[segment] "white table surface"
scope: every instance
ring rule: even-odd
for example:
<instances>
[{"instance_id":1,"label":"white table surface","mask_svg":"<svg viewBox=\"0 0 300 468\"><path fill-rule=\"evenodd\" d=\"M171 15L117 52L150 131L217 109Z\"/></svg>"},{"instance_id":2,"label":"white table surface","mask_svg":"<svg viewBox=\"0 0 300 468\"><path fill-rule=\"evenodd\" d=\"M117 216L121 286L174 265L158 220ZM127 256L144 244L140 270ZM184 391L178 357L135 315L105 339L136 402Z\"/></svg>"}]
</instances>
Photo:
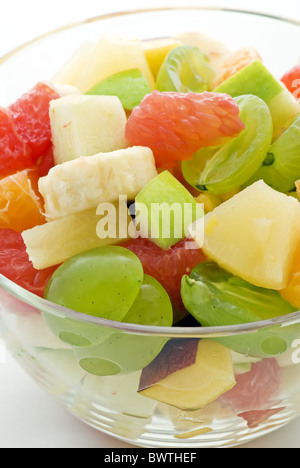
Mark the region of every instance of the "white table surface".
<instances>
[{"instance_id":1,"label":"white table surface","mask_svg":"<svg viewBox=\"0 0 300 468\"><path fill-rule=\"evenodd\" d=\"M0 448L136 448L118 440L94 430L71 415L52 398L36 385L26 373L8 355L2 364L0 358ZM10 0L1 11L0 20L0 56L11 50L20 44L50 30L71 22L110 12L145 7L180 5L213 5L250 10L256 10L266 13L285 16L300 20L300 0L239 0L199 1L154 0L141 2L137 0L111 0L105 3L94 0L86 0L82 2L76 2L72 0L53 0L46 4L39 0ZM300 418L284 428L256 441L241 447L246 448L300 448Z\"/></svg>"}]
</instances>

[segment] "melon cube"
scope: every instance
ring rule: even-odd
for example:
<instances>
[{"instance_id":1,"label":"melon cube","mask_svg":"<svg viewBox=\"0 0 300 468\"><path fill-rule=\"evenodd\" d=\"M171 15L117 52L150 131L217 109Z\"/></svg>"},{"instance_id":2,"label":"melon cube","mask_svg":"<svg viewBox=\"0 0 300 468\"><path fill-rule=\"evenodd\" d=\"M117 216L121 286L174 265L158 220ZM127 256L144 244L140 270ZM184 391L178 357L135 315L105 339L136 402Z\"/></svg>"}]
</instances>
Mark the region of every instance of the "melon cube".
<instances>
[{"instance_id":1,"label":"melon cube","mask_svg":"<svg viewBox=\"0 0 300 468\"><path fill-rule=\"evenodd\" d=\"M300 203L295 199L272 189L262 181L258 181L215 209L205 217L205 239L203 249L206 255L228 271L257 286L277 290L281 290L287 286L293 263L293 258L300 239Z\"/></svg>"}]
</instances>

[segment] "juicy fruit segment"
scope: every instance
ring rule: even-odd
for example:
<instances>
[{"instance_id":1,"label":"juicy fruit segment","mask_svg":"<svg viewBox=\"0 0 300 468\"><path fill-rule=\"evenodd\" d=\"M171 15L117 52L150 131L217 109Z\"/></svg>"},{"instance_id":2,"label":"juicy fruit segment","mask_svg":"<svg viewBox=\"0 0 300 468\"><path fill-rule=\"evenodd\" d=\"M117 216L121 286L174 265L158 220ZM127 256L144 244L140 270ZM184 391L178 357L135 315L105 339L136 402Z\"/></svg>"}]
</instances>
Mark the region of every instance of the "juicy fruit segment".
<instances>
[{"instance_id":1,"label":"juicy fruit segment","mask_svg":"<svg viewBox=\"0 0 300 468\"><path fill-rule=\"evenodd\" d=\"M285 132L292 123L300 114L300 104L295 98L288 90L284 89L282 92L270 101L268 103L269 108L272 116L274 127L274 141L281 136L283 132Z\"/></svg>"},{"instance_id":2,"label":"juicy fruit segment","mask_svg":"<svg viewBox=\"0 0 300 468\"><path fill-rule=\"evenodd\" d=\"M120 100L124 109L130 111L134 109L138 105L146 95L152 93L148 82L145 77L139 69L132 69L123 71L108 77L103 80L86 93L89 95L102 95L117 96Z\"/></svg>"},{"instance_id":3,"label":"juicy fruit segment","mask_svg":"<svg viewBox=\"0 0 300 468\"><path fill-rule=\"evenodd\" d=\"M45 219L42 213L43 209L41 198L38 193L37 187L38 183L38 174L32 170L25 170L0 180L0 228L7 228L19 232L33 227L45 223Z\"/></svg>"},{"instance_id":4,"label":"juicy fruit segment","mask_svg":"<svg viewBox=\"0 0 300 468\"><path fill-rule=\"evenodd\" d=\"M73 55L54 76L52 80L54 84L68 85L72 86L77 87L79 81L81 76L91 57L95 49L95 45L90 42L85 42Z\"/></svg>"},{"instance_id":5,"label":"juicy fruit segment","mask_svg":"<svg viewBox=\"0 0 300 468\"><path fill-rule=\"evenodd\" d=\"M276 359L264 359L263 361L252 364L251 371L241 375L236 376L236 386L231 390L220 397L221 406L230 406L234 412L239 413L255 410L269 410L273 405L278 403L278 399L282 382L282 371L277 362Z\"/></svg>"},{"instance_id":6,"label":"juicy fruit segment","mask_svg":"<svg viewBox=\"0 0 300 468\"><path fill-rule=\"evenodd\" d=\"M119 99L114 96L93 96L72 95L66 96L54 101L50 105L50 116L52 135L55 164L61 164L67 161L75 159L82 156L92 156L101 152L109 152L125 148L128 146L125 136L126 115Z\"/></svg>"},{"instance_id":7,"label":"juicy fruit segment","mask_svg":"<svg viewBox=\"0 0 300 468\"><path fill-rule=\"evenodd\" d=\"M145 396L184 410L193 410L202 408L236 385L230 351L221 345L208 340L189 340L179 339L169 341L157 357L142 373L139 389L139 393Z\"/></svg>"},{"instance_id":8,"label":"juicy fruit segment","mask_svg":"<svg viewBox=\"0 0 300 468\"><path fill-rule=\"evenodd\" d=\"M205 241L203 249L206 255L231 273L257 286L271 289L280 290L287 286L293 263L293 259L300 235L300 206L298 201L293 198L273 190L262 181L258 181L218 207L211 213L207 214L205 220Z\"/></svg>"},{"instance_id":9,"label":"juicy fruit segment","mask_svg":"<svg viewBox=\"0 0 300 468\"><path fill-rule=\"evenodd\" d=\"M156 79L161 66L169 52L175 48L181 45L181 42L175 39L171 38L161 38L163 39L147 40L142 43L143 49L148 63L154 79Z\"/></svg>"},{"instance_id":10,"label":"juicy fruit segment","mask_svg":"<svg viewBox=\"0 0 300 468\"><path fill-rule=\"evenodd\" d=\"M222 269L212 262L204 262L194 268L190 276L183 277L181 292L183 301L186 308L202 326L222 326L242 324L266 320L292 313L296 311L291 305L282 298L280 292L257 287L241 279L234 276ZM260 330L252 334L245 334L228 337L216 338L217 341L239 353L259 357L281 354L287 350L293 340L298 336L299 331L298 327L269 327L268 329Z\"/></svg>"},{"instance_id":11,"label":"juicy fruit segment","mask_svg":"<svg viewBox=\"0 0 300 468\"><path fill-rule=\"evenodd\" d=\"M247 95L236 98L238 104L240 109L240 116L246 127L244 131L237 137L216 151L215 155L207 162L203 171L196 185L200 190L206 190L217 195L226 193L237 189L245 183L258 169L262 164L271 145L273 130L272 119L267 105L258 97L251 95Z\"/></svg>"},{"instance_id":12,"label":"juicy fruit segment","mask_svg":"<svg viewBox=\"0 0 300 468\"><path fill-rule=\"evenodd\" d=\"M290 70L283 76L281 80L285 85L289 91L293 94L296 99L300 99L300 64L294 67Z\"/></svg>"},{"instance_id":13,"label":"juicy fruit segment","mask_svg":"<svg viewBox=\"0 0 300 468\"><path fill-rule=\"evenodd\" d=\"M149 83L151 90L155 89L155 83L147 61L140 40L129 40L121 39L107 35L103 35L100 39L77 85L83 92L86 92L98 83L109 76L122 71L137 68L144 74Z\"/></svg>"},{"instance_id":14,"label":"juicy fruit segment","mask_svg":"<svg viewBox=\"0 0 300 468\"><path fill-rule=\"evenodd\" d=\"M299 161L300 155L300 117L298 117L292 125L282 134L280 138L273 143L268 152L267 158L262 166L251 180L252 182L263 179L267 184L276 190L286 193L294 190L296 181L300 178L300 165Z\"/></svg>"},{"instance_id":15,"label":"juicy fruit segment","mask_svg":"<svg viewBox=\"0 0 300 468\"><path fill-rule=\"evenodd\" d=\"M170 299L167 293L161 284L151 276L144 275L144 281L138 296L133 305L123 320L124 323L138 324L142 325L168 327L172 326L173 322L173 311Z\"/></svg>"},{"instance_id":16,"label":"juicy fruit segment","mask_svg":"<svg viewBox=\"0 0 300 468\"><path fill-rule=\"evenodd\" d=\"M25 246L21 234L9 229L0 229L0 273L23 288L39 296L43 297L46 284L49 279L56 269L57 265L48 269L37 271L33 266L28 257Z\"/></svg>"},{"instance_id":17,"label":"juicy fruit segment","mask_svg":"<svg viewBox=\"0 0 300 468\"><path fill-rule=\"evenodd\" d=\"M188 233L188 227L198 219L203 216L202 208L184 186L168 171L164 171L155 178L151 180L137 196L135 200L136 211L137 213L136 222L137 228L141 237L145 237L150 239L160 247L166 249L177 243L186 237Z\"/></svg>"},{"instance_id":18,"label":"juicy fruit segment","mask_svg":"<svg viewBox=\"0 0 300 468\"><path fill-rule=\"evenodd\" d=\"M134 302L140 290L144 275L141 263L137 257L126 249L116 246L111 247L102 247L82 253L70 259L57 269L48 284L45 294L45 298L55 303L82 313L112 320L122 320Z\"/></svg>"},{"instance_id":19,"label":"juicy fruit segment","mask_svg":"<svg viewBox=\"0 0 300 468\"><path fill-rule=\"evenodd\" d=\"M236 136L245 128L239 116L239 109L237 103L227 95L217 94L204 92L200 94L194 93L161 93L156 91L145 97L140 106L134 109L126 125L126 139L133 145L142 145L152 148L158 167L166 168L175 166L177 161L190 159L192 155L202 147L213 146L224 143L228 137Z\"/></svg>"},{"instance_id":20,"label":"juicy fruit segment","mask_svg":"<svg viewBox=\"0 0 300 468\"><path fill-rule=\"evenodd\" d=\"M98 215L95 209L89 210L62 218L25 231L22 234L29 257L36 269L42 269L54 265L63 263L72 257L82 252L90 250L97 247L116 244L128 238L128 228L131 218L127 209L127 205L123 201L123 206L118 204L114 205L115 209L105 217L105 223L112 223L116 229L113 237L109 235L105 238L101 238L97 234L98 223L104 218ZM119 222L120 218L124 223L121 227ZM122 210L124 214L120 215Z\"/></svg>"},{"instance_id":21,"label":"juicy fruit segment","mask_svg":"<svg viewBox=\"0 0 300 468\"><path fill-rule=\"evenodd\" d=\"M107 153L100 153L93 156L83 157L58 165L51 169L48 175L39 180L39 189L44 199L46 215L48 220L53 220L84 211L95 208L101 203L113 203L119 200L119 196L127 196L128 201L134 200L136 196L151 179L157 176L154 158L151 149L143 147L134 147Z\"/></svg>"},{"instance_id":22,"label":"juicy fruit segment","mask_svg":"<svg viewBox=\"0 0 300 468\"><path fill-rule=\"evenodd\" d=\"M160 282L170 296L174 308L175 315L177 311L183 309L183 305L180 292L182 276L190 272L196 265L205 260L205 256L201 249L189 249L189 240L184 240L166 250L162 249L148 239L137 238L129 241L123 244L124 247L130 250L138 256L143 266L145 273L153 277ZM175 323L177 318L176 315Z\"/></svg>"},{"instance_id":23,"label":"juicy fruit segment","mask_svg":"<svg viewBox=\"0 0 300 468\"><path fill-rule=\"evenodd\" d=\"M214 72L210 66L208 56L198 48L191 46L179 46L170 52L163 63L158 74L156 84L157 89L162 92L179 92L183 93L188 92L196 92L200 93L204 91L210 91L212 88L212 81L214 77Z\"/></svg>"},{"instance_id":24,"label":"juicy fruit segment","mask_svg":"<svg viewBox=\"0 0 300 468\"><path fill-rule=\"evenodd\" d=\"M48 152L52 145L51 140L51 133L49 115L49 107L50 101L60 97L56 91L45 83L38 83L34 88L24 95L7 109L0 109L0 149L1 153L0 174L1 178L32 167L36 164L38 165L42 164L44 157Z\"/></svg>"},{"instance_id":25,"label":"juicy fruit segment","mask_svg":"<svg viewBox=\"0 0 300 468\"><path fill-rule=\"evenodd\" d=\"M218 78L218 84L220 84L228 79L237 73L245 67L253 62L260 60L262 63L262 59L260 55L254 48L250 47L245 47L233 53L228 57L227 57L222 66Z\"/></svg>"},{"instance_id":26,"label":"juicy fruit segment","mask_svg":"<svg viewBox=\"0 0 300 468\"><path fill-rule=\"evenodd\" d=\"M33 164L30 152L23 140L17 135L14 129L12 116L9 111L3 108L0 108L0 149L1 153L0 172L0 178L6 177L17 172L33 166Z\"/></svg>"}]
</instances>

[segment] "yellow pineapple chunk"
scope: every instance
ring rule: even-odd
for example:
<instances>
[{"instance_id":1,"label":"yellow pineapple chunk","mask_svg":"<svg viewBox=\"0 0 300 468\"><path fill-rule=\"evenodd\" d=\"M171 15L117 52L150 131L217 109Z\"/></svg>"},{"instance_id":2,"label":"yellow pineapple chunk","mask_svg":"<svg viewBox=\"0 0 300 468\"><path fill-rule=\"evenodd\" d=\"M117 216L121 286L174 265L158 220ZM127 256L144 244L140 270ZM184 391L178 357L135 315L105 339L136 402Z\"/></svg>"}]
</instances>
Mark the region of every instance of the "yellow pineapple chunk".
<instances>
[{"instance_id":1,"label":"yellow pineapple chunk","mask_svg":"<svg viewBox=\"0 0 300 468\"><path fill-rule=\"evenodd\" d=\"M82 252L99 247L116 244L128 238L128 226L132 220L125 202L112 205L115 209L102 216L97 215L96 208L62 218L31 229L23 232L22 236L30 259L36 269L41 269L60 264L72 257ZM108 237L104 238L105 234L104 230L99 231L101 219L107 226L106 230ZM109 232L109 226L113 227L113 232Z\"/></svg>"},{"instance_id":2,"label":"yellow pineapple chunk","mask_svg":"<svg viewBox=\"0 0 300 468\"><path fill-rule=\"evenodd\" d=\"M262 181L258 181L218 207L205 217L205 239L203 249L208 257L230 272L257 286L277 290L281 290L287 286L293 263L293 259L300 236L300 203L295 199L272 189Z\"/></svg>"},{"instance_id":3,"label":"yellow pineapple chunk","mask_svg":"<svg viewBox=\"0 0 300 468\"><path fill-rule=\"evenodd\" d=\"M85 93L102 80L110 76L122 71L139 68L148 81L151 89L155 90L155 84L154 79L147 61L140 40L134 40L119 39L115 37L107 36L102 36L99 41L77 85L80 90Z\"/></svg>"},{"instance_id":4,"label":"yellow pineapple chunk","mask_svg":"<svg viewBox=\"0 0 300 468\"><path fill-rule=\"evenodd\" d=\"M142 46L144 50L145 54L147 60L154 78L156 79L161 66L168 54L175 48L183 44L179 41L171 38L161 38L163 39L150 40L143 42Z\"/></svg>"},{"instance_id":5,"label":"yellow pineapple chunk","mask_svg":"<svg viewBox=\"0 0 300 468\"><path fill-rule=\"evenodd\" d=\"M52 81L56 84L76 86L79 80L95 49L95 44L88 42L86 42L78 49L70 59L55 75Z\"/></svg>"}]
</instances>

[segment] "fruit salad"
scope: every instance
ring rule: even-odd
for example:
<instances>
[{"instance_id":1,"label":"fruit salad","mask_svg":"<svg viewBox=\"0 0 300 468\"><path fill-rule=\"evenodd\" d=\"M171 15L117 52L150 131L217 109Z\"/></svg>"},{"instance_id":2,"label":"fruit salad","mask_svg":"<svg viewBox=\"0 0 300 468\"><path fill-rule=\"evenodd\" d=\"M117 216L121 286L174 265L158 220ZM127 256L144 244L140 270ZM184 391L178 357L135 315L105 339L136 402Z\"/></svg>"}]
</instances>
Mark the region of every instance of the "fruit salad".
<instances>
[{"instance_id":1,"label":"fruit salad","mask_svg":"<svg viewBox=\"0 0 300 468\"><path fill-rule=\"evenodd\" d=\"M278 326L275 321L300 309L300 80L299 65L277 77L266 67L260 52L250 47L231 52L224 44L196 33L152 41L129 40L103 35L97 44L85 43L55 76L37 84L8 107L0 109L0 273L32 294L76 312L78 319L43 311L33 322L41 320L60 343L58 361L69 365L81 377L84 373L87 391L95 391L105 399L117 394L116 389L127 378L130 411L147 420L158 403L179 428L178 438L188 438L210 431L209 427L193 431L183 426L191 411L200 418L209 413L221 418L226 411L254 429L286 409L282 392L285 368L292 363L290 351L300 338L300 325ZM213 338L166 338L163 330L195 328L195 337L205 327L242 326L270 319L270 326L252 333L217 335ZM154 328L156 335L122 333L122 324ZM49 361L51 354L44 343L41 358Z\"/></svg>"}]
</instances>

